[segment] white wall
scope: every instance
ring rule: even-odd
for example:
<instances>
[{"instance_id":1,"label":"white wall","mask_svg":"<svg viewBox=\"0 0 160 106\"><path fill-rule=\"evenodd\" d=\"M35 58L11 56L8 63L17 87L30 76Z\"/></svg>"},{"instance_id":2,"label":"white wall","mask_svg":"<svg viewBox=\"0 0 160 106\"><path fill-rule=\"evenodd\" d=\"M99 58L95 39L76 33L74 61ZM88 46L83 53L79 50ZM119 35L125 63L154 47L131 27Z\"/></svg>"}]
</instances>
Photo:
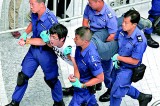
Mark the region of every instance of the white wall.
<instances>
[{"instance_id":1,"label":"white wall","mask_svg":"<svg viewBox=\"0 0 160 106\"><path fill-rule=\"evenodd\" d=\"M0 20L1 18L1 13L3 0L0 0Z\"/></svg>"}]
</instances>

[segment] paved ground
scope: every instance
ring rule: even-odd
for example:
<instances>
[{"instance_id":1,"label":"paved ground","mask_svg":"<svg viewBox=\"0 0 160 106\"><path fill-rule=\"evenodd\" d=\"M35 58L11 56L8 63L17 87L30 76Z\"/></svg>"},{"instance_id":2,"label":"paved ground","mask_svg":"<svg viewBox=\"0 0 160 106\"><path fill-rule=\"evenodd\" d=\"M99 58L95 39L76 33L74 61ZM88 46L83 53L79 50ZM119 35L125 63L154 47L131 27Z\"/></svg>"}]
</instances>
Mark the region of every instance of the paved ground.
<instances>
[{"instance_id":1,"label":"paved ground","mask_svg":"<svg viewBox=\"0 0 160 106\"><path fill-rule=\"evenodd\" d=\"M30 46L21 47L17 44L17 40L12 37L10 33L5 33L7 34L1 34L0 37L0 90L0 106L4 106L6 104L11 101L11 96L14 90L14 88L16 84L17 74L21 70L21 66L20 65L29 47ZM143 79L137 83L133 84L133 85L141 91L145 93L150 93L154 96L149 106L154 102L159 99L160 99L160 84L158 78L159 80L160 72L160 67L159 63L160 59L160 49L155 49L148 47L144 55L143 62L143 63L147 65L147 69L145 75ZM43 79L44 76L40 67L39 67L32 79L31 80L30 78L29 85L24 96L24 97L21 102L21 106L52 106L53 102L51 98L50 90L49 88L45 83ZM63 86L66 87L70 86L68 80L66 79L68 76L69 71L72 71L72 67L69 66L61 60L59 60L60 62L59 63L60 67L59 69L60 75L59 77L61 81ZM81 25L82 19L75 19L77 20L73 20L69 23L64 22L63 24L69 29L69 35L73 36L74 34L74 29ZM127 96L126 95L123 99L121 106L138 106L138 101L134 100ZM144 4L136 7L140 12L142 16L147 17L147 12L149 8L146 4ZM107 90L106 89L103 84L103 88L102 90L97 92L96 95L97 101L99 97L103 93ZM64 97L64 99L66 106L67 106L71 99L71 97ZM109 102L103 103L99 102L99 106L109 106ZM160 37L156 35L153 35L153 37L156 41L160 42ZM126 8L120 11L117 11L117 14L120 14L129 9Z\"/></svg>"}]
</instances>

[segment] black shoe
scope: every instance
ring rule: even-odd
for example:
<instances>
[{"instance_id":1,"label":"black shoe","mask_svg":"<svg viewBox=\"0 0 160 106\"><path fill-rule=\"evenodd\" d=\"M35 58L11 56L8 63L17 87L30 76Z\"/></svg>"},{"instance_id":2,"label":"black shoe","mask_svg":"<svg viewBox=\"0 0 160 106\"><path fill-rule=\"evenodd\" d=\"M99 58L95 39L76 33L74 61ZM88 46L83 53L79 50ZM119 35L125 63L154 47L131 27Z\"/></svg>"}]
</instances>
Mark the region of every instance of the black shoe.
<instances>
[{"instance_id":1,"label":"black shoe","mask_svg":"<svg viewBox=\"0 0 160 106\"><path fill-rule=\"evenodd\" d=\"M153 48L158 48L159 47L159 43L155 41L151 38L151 37L147 39L147 45Z\"/></svg>"},{"instance_id":2,"label":"black shoe","mask_svg":"<svg viewBox=\"0 0 160 106\"><path fill-rule=\"evenodd\" d=\"M98 83L97 85L96 83L96 91L100 91L102 88L102 83Z\"/></svg>"},{"instance_id":3,"label":"black shoe","mask_svg":"<svg viewBox=\"0 0 160 106\"><path fill-rule=\"evenodd\" d=\"M102 102L106 102L110 101L110 91L112 90L108 89L104 94L99 97L99 101Z\"/></svg>"},{"instance_id":4,"label":"black shoe","mask_svg":"<svg viewBox=\"0 0 160 106\"><path fill-rule=\"evenodd\" d=\"M126 4L129 4L129 0L126 0Z\"/></svg>"},{"instance_id":5,"label":"black shoe","mask_svg":"<svg viewBox=\"0 0 160 106\"><path fill-rule=\"evenodd\" d=\"M19 102L13 101L13 100L8 104L4 106L19 106Z\"/></svg>"},{"instance_id":6,"label":"black shoe","mask_svg":"<svg viewBox=\"0 0 160 106\"><path fill-rule=\"evenodd\" d=\"M63 94L65 96L73 96L74 91L74 87L72 86L68 88L62 88Z\"/></svg>"},{"instance_id":7,"label":"black shoe","mask_svg":"<svg viewBox=\"0 0 160 106\"><path fill-rule=\"evenodd\" d=\"M64 102L63 101L62 99L60 102L56 102L55 100L53 106L65 106Z\"/></svg>"},{"instance_id":8,"label":"black shoe","mask_svg":"<svg viewBox=\"0 0 160 106\"><path fill-rule=\"evenodd\" d=\"M138 96L139 106L147 106L147 105L152 99L152 95L150 94L146 94L140 93L139 98Z\"/></svg>"}]
</instances>

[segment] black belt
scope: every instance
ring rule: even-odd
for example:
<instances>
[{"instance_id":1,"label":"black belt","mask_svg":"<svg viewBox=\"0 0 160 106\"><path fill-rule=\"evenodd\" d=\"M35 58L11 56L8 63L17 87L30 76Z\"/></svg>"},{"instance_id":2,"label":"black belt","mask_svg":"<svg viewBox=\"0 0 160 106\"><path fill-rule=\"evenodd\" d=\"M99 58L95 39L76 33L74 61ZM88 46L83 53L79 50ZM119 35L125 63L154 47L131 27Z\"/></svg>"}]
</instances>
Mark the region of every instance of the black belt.
<instances>
[{"instance_id":1,"label":"black belt","mask_svg":"<svg viewBox=\"0 0 160 106\"><path fill-rule=\"evenodd\" d=\"M40 48L42 46L31 45L32 48Z\"/></svg>"},{"instance_id":2,"label":"black belt","mask_svg":"<svg viewBox=\"0 0 160 106\"><path fill-rule=\"evenodd\" d=\"M31 45L32 48L36 49L49 50L53 50L53 49L46 45L42 46Z\"/></svg>"}]
</instances>

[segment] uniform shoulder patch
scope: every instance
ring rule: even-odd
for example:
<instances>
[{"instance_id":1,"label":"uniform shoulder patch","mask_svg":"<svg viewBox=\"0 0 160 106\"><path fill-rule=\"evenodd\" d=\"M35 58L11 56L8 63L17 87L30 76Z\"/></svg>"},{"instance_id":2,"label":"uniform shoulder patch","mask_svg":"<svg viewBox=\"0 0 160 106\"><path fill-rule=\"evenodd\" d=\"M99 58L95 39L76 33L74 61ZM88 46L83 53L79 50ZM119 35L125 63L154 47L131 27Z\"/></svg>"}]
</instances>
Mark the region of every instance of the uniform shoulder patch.
<instances>
[{"instance_id":1,"label":"uniform shoulder patch","mask_svg":"<svg viewBox=\"0 0 160 106\"><path fill-rule=\"evenodd\" d=\"M138 42L142 42L143 40L141 35L137 35L137 38Z\"/></svg>"},{"instance_id":2,"label":"uniform shoulder patch","mask_svg":"<svg viewBox=\"0 0 160 106\"><path fill-rule=\"evenodd\" d=\"M111 10L106 9L106 13L109 18L112 18L113 16L111 12L109 11Z\"/></svg>"},{"instance_id":3,"label":"uniform shoulder patch","mask_svg":"<svg viewBox=\"0 0 160 106\"><path fill-rule=\"evenodd\" d=\"M111 12L107 14L109 18L112 18L113 17Z\"/></svg>"}]
</instances>

